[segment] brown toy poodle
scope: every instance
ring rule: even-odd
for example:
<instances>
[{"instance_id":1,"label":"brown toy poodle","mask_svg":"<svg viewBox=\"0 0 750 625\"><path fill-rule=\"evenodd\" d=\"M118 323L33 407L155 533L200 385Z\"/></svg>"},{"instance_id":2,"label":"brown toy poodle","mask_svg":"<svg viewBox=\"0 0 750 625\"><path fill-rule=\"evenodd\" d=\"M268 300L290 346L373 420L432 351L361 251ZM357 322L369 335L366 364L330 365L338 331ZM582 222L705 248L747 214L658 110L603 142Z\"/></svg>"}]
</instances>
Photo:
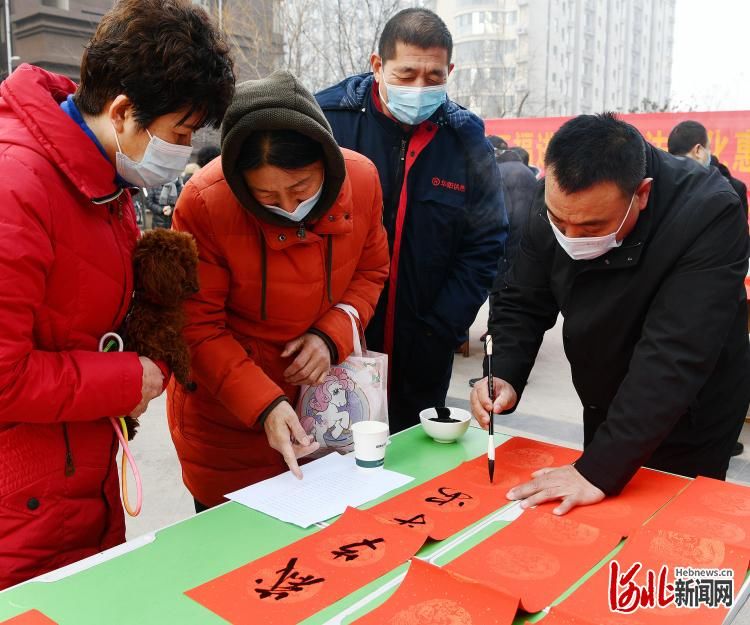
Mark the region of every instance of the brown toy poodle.
<instances>
[{"instance_id":1,"label":"brown toy poodle","mask_svg":"<svg viewBox=\"0 0 750 625\"><path fill-rule=\"evenodd\" d=\"M198 275L198 251L193 237L187 233L162 229L157 229L145 232L136 245L134 257L134 293L129 312L124 324L123 336L125 349L154 360L166 363L177 381L190 388L190 359L189 350L182 334L185 321L183 302L199 290ZM133 439L138 425L137 420L126 416L129 438Z\"/></svg>"}]
</instances>

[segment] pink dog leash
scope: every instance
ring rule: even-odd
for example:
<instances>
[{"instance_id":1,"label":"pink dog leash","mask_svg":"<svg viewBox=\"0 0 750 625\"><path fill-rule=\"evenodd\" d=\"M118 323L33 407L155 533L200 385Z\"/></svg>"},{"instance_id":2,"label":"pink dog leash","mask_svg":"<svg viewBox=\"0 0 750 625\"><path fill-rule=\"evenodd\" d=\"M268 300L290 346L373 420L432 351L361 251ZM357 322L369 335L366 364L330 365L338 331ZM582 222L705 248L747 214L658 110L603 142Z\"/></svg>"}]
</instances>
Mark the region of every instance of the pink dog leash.
<instances>
[{"instance_id":1,"label":"pink dog leash","mask_svg":"<svg viewBox=\"0 0 750 625\"><path fill-rule=\"evenodd\" d=\"M123 417L108 417L122 446L121 465L121 477L122 499L125 510L132 517L138 516L141 510L143 498L141 477L137 465L128 445L128 432L126 423ZM99 347L99 352L109 352L115 349L120 352L124 351L123 339L116 332L107 332L100 338ZM134 509L130 507L127 482L127 468L129 464L136 482L136 505Z\"/></svg>"}]
</instances>

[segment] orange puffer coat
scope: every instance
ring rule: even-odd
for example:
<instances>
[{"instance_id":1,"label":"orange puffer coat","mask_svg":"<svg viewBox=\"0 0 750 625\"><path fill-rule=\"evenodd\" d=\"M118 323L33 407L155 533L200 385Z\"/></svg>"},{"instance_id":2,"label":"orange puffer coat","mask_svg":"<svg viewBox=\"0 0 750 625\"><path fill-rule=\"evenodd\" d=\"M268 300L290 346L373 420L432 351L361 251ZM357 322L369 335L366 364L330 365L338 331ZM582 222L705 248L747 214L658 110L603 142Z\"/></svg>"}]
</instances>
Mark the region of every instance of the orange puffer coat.
<instances>
[{"instance_id":1,"label":"orange puffer coat","mask_svg":"<svg viewBox=\"0 0 750 625\"><path fill-rule=\"evenodd\" d=\"M221 502L225 493L287 470L281 455L269 447L261 420L282 396L295 403L300 388L285 383L283 373L294 359L280 357L286 343L312 330L326 337L339 363L352 353L352 325L346 314L332 307L339 302L355 306L364 325L370 320L387 276L389 261L388 244L382 224L382 198L377 171L367 157L336 147L325 119L313 99L296 98L297 111L320 127L317 133L304 129L322 142L326 156L326 179L323 196L302 226L272 215L252 198L236 171L225 178L224 171L233 170L233 145L259 126L255 120L237 134L230 126L247 116L236 109L247 101L248 111L258 99L244 100L241 86L223 127L223 164L218 158L192 178L177 203L172 227L193 234L199 247L200 292L187 303L188 322L185 332L191 349L193 385L191 391L173 382L168 390L168 413L171 432L182 466L184 482L197 500L209 506ZM282 72L275 80L289 81L289 88L300 88L291 76Z\"/></svg>"}]
</instances>

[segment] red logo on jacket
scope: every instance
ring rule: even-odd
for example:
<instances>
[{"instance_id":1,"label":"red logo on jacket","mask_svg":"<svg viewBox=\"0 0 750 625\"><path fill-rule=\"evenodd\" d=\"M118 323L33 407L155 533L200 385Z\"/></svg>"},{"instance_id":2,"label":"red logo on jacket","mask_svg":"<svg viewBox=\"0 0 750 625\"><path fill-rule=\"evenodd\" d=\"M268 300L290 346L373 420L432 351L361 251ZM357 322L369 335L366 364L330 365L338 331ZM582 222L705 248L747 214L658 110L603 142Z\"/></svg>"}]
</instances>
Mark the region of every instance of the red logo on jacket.
<instances>
[{"instance_id":1,"label":"red logo on jacket","mask_svg":"<svg viewBox=\"0 0 750 625\"><path fill-rule=\"evenodd\" d=\"M443 187L454 191L461 192L465 192L465 185L454 182L448 181L437 177L433 177L432 182L433 186L438 187Z\"/></svg>"}]
</instances>

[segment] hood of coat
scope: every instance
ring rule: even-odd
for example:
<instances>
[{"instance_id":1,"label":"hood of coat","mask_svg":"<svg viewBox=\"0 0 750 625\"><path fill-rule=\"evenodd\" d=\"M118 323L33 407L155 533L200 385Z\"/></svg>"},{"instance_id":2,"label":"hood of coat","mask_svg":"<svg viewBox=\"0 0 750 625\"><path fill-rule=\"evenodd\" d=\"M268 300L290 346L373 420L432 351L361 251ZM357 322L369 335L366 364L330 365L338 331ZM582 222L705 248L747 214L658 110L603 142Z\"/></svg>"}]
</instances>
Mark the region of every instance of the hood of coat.
<instances>
[{"instance_id":1,"label":"hood of coat","mask_svg":"<svg viewBox=\"0 0 750 625\"><path fill-rule=\"evenodd\" d=\"M315 207L305 221L314 222L327 212L336 201L346 176L345 162L340 149L335 140L330 126L312 94L289 71L277 71L266 78L248 81L238 85L232 102L227 111L221 130L222 167L226 181L240 204L262 221L280 227L300 226L296 222L268 211L255 198L250 191L237 164L240 151L245 139L255 131L271 129L284 129L296 131L313 139L322 145L325 161L325 178L322 194Z\"/></svg>"},{"instance_id":2,"label":"hood of coat","mask_svg":"<svg viewBox=\"0 0 750 625\"><path fill-rule=\"evenodd\" d=\"M0 97L25 127L29 133L4 133L1 140L6 143L15 143L38 152L53 163L73 185L87 197L95 201L104 201L119 194L120 190L115 183L115 169L112 163L103 156L95 145L60 107L60 103L76 90L76 85L67 78L24 63L0 84Z\"/></svg>"}]
</instances>

